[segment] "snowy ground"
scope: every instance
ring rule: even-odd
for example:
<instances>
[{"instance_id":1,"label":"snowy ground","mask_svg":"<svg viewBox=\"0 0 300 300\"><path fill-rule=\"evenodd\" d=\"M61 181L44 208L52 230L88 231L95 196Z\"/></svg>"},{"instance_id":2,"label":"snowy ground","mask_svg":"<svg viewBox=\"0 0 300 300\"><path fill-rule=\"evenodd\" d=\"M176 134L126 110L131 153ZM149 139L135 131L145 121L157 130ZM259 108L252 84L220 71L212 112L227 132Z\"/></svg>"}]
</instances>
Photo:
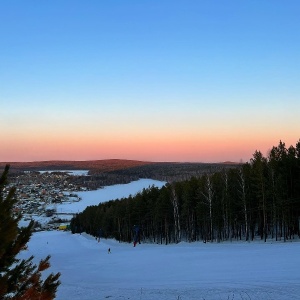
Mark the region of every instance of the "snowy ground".
<instances>
[{"instance_id":1,"label":"snowy ground","mask_svg":"<svg viewBox=\"0 0 300 300\"><path fill-rule=\"evenodd\" d=\"M167 245L141 244L134 248L131 244L119 243L113 240L101 240L99 244L94 238L85 234L80 235L67 232L50 231L35 233L30 241L28 250L23 252L21 256L35 255L37 261L51 253L51 272L61 272L61 285L58 291L57 298L62 300L69 299L77 300L92 299L183 299L270 299L274 300L295 299L300 299L300 246L300 242L278 243L242 243L207 244L201 243L181 243L177 245ZM107 253L110 246L112 253Z\"/></svg>"},{"instance_id":2,"label":"snowy ground","mask_svg":"<svg viewBox=\"0 0 300 300\"><path fill-rule=\"evenodd\" d=\"M21 253L20 258L29 257L32 253L37 261L51 254L51 272L61 272L61 284L58 290L57 299L62 300L126 299L135 300L171 299L176 300L204 299L231 300L236 299L247 300L283 300L300 299L300 242L279 242L269 243L255 242L251 243L241 242L214 244L206 243L181 243L177 245L171 245L141 244L134 248L132 244L120 243L113 240L102 239L99 244L92 236L84 234L77 234L73 235L69 232L47 231L34 233L29 244L29 248ZM161 186L165 183L143 180L126 185L107 187L97 191L85 192L81 195L82 201L59 207L64 212L83 210L85 206L109 200L133 195L141 189L153 184ZM107 248L111 248L112 253L108 254Z\"/></svg>"}]
</instances>

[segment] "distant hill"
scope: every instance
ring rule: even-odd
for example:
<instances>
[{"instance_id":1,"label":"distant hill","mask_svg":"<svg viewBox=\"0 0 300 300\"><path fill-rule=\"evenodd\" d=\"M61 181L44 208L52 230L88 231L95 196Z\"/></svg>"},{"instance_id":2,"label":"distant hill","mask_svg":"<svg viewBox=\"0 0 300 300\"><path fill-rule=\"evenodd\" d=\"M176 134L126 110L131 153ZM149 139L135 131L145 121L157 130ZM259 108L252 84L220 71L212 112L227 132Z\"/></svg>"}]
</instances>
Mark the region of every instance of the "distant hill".
<instances>
[{"instance_id":1,"label":"distant hill","mask_svg":"<svg viewBox=\"0 0 300 300\"><path fill-rule=\"evenodd\" d=\"M57 170L87 170L101 172L108 172L117 170L121 170L129 168L151 164L151 162L147 162L131 160L111 159L106 160L101 160L79 161L47 161L25 162L0 162L0 168L3 168L6 164L10 164L10 167L12 171L16 170L21 171Z\"/></svg>"},{"instance_id":2,"label":"distant hill","mask_svg":"<svg viewBox=\"0 0 300 300\"><path fill-rule=\"evenodd\" d=\"M175 181L180 181L189 179L193 176L198 177L204 174L210 174L221 170L222 169L235 168L239 166L239 164L230 162L216 163L190 163L168 162L150 162L130 160L112 159L106 160L80 161L51 161L29 162L11 162L11 173L27 171L54 170L89 170L90 179L85 179L85 182L89 181L89 186L95 188L100 186L123 183L127 183L140 178L148 178L170 182ZM5 166L5 162L0 163L0 168Z\"/></svg>"}]
</instances>

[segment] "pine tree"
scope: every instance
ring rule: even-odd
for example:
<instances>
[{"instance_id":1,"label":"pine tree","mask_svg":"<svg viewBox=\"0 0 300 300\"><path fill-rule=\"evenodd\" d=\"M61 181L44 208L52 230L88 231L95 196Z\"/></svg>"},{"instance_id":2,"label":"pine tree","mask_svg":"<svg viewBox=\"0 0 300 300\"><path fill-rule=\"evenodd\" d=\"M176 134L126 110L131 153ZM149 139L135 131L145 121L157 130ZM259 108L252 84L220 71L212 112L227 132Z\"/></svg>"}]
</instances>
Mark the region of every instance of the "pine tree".
<instances>
[{"instance_id":1,"label":"pine tree","mask_svg":"<svg viewBox=\"0 0 300 300\"><path fill-rule=\"evenodd\" d=\"M44 259L36 266L33 262L33 256L27 259L18 259L17 257L20 251L24 250L32 234L34 223L33 221L26 227L19 228L18 223L21 218L21 214L16 214L13 210L17 201L15 194L16 190L14 187L7 190L7 179L9 166L7 165L0 179L0 299L6 300L10 299L17 300L50 300L55 298L57 289L60 283L59 279L60 273L55 274L51 273L45 280L41 280L42 272L50 267L49 256Z\"/></svg>"}]
</instances>

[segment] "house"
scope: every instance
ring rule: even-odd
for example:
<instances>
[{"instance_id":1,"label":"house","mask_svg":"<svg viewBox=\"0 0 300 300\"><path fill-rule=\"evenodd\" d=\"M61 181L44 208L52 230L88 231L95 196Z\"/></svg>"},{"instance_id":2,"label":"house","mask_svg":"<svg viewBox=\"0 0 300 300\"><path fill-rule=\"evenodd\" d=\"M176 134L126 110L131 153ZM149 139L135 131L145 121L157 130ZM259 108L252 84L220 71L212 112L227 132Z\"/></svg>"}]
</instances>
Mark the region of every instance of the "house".
<instances>
[{"instance_id":1,"label":"house","mask_svg":"<svg viewBox=\"0 0 300 300\"><path fill-rule=\"evenodd\" d=\"M70 230L70 225L68 224L60 224L58 228L58 230L62 230L67 231L65 230Z\"/></svg>"}]
</instances>

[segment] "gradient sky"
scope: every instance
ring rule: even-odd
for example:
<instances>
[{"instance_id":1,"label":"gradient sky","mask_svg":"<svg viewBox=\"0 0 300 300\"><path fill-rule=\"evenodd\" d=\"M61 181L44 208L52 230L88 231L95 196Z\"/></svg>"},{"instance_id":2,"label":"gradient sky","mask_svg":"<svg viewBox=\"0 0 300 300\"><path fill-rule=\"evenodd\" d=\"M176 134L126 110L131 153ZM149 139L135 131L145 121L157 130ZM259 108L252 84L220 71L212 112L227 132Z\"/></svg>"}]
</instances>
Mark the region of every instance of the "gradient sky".
<instances>
[{"instance_id":1,"label":"gradient sky","mask_svg":"<svg viewBox=\"0 0 300 300\"><path fill-rule=\"evenodd\" d=\"M300 136L300 1L254 0L249 1L149 0L82 1L72 0L35 1L31 0L1 0L0 8L0 161L77 160L107 159L112 158L158 161L184 161L197 162L248 161L256 149L266 155L270 148L281 140L288 145L295 145Z\"/></svg>"}]
</instances>

